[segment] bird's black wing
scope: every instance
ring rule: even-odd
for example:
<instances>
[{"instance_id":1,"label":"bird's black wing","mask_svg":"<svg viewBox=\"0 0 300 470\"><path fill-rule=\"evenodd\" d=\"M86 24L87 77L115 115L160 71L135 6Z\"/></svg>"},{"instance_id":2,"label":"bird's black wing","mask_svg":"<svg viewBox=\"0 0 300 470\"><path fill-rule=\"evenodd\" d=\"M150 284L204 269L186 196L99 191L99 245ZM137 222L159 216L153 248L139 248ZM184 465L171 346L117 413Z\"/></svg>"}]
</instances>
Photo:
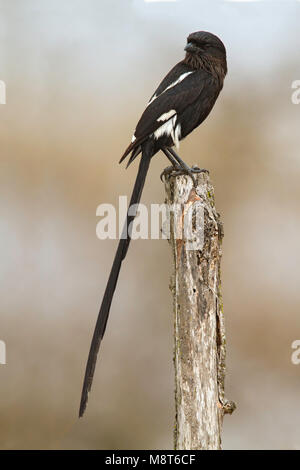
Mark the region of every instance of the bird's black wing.
<instances>
[{"instance_id":1,"label":"bird's black wing","mask_svg":"<svg viewBox=\"0 0 300 470\"><path fill-rule=\"evenodd\" d=\"M160 83L159 85L151 97L148 103L150 103L154 98L158 96L163 92L171 85L177 81L182 74L193 71L193 69L188 65L182 61L178 63L177 63L168 73Z\"/></svg>"},{"instance_id":2,"label":"bird's black wing","mask_svg":"<svg viewBox=\"0 0 300 470\"><path fill-rule=\"evenodd\" d=\"M135 149L161 126L177 115L177 120L189 106L197 100L205 102L205 98L208 93L217 89L217 81L213 76L204 70L197 70L187 74L180 82L179 80L182 74L177 72L175 82L171 82L171 86L169 85L155 98L155 93L143 113L136 127L134 135L135 139L126 150L120 161L121 162L129 153ZM162 89L160 85L157 90ZM178 82L172 86L177 80ZM174 111L173 115L170 111ZM183 74L187 73L185 70Z\"/></svg>"},{"instance_id":3,"label":"bird's black wing","mask_svg":"<svg viewBox=\"0 0 300 470\"><path fill-rule=\"evenodd\" d=\"M182 81L163 92L147 106L136 127L135 136L137 138L148 136L157 130L157 129L169 119L160 119L163 115L167 115L173 109L179 117L182 114L186 108L200 98L200 97L205 89L206 92L209 86L215 86L216 80L209 74L202 70L198 70L191 73L182 80Z\"/></svg>"}]
</instances>

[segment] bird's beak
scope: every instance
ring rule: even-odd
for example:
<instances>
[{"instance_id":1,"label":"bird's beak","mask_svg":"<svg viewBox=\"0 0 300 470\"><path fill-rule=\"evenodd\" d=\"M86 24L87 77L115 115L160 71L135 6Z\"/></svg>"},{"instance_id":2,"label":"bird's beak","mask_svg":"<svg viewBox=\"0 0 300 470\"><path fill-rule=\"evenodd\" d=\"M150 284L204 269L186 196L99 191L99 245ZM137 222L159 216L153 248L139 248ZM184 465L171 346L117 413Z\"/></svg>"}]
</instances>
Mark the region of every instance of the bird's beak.
<instances>
[{"instance_id":1,"label":"bird's beak","mask_svg":"<svg viewBox=\"0 0 300 470\"><path fill-rule=\"evenodd\" d=\"M188 42L185 48L183 49L187 52L195 52L199 49L191 42Z\"/></svg>"}]
</instances>

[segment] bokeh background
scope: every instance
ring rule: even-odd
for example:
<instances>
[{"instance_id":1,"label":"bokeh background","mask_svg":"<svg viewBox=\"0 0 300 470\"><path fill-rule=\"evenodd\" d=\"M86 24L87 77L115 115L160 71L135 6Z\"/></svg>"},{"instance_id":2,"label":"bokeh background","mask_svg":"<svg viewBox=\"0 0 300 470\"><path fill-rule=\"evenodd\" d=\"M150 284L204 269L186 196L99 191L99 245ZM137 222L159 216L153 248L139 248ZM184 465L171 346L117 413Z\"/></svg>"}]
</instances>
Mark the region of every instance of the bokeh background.
<instances>
[{"instance_id":1,"label":"bokeh background","mask_svg":"<svg viewBox=\"0 0 300 470\"><path fill-rule=\"evenodd\" d=\"M222 272L228 347L226 389L228 398L237 401L238 409L224 420L223 441L224 449L300 449L300 366L291 364L292 342L300 337L300 250L300 185L299 124L300 106L291 103L292 82L300 78L299 56L300 42L299 30L300 3L295 1L240 2L185 0L164 3L133 0L1 0L0 5L0 78L7 86L6 105L0 105L0 163L1 252L0 275L0 339L7 343L7 365L0 365L0 449L171 449L174 417L172 343L173 320L169 281L172 268L170 248L165 240L140 240L132 243L120 277L86 415L80 422L77 415L85 363L98 310L117 242L96 238L96 207L102 203L117 204L119 195L130 195L138 164L126 169L117 162L129 142L137 120L160 80L182 57L187 34L202 29L217 33L227 46L229 71L221 97L207 121L181 144L181 155L188 162L209 169L216 193L216 202L225 226ZM167 163L163 154L153 159L142 202L163 203L165 192L158 176Z\"/></svg>"}]
</instances>

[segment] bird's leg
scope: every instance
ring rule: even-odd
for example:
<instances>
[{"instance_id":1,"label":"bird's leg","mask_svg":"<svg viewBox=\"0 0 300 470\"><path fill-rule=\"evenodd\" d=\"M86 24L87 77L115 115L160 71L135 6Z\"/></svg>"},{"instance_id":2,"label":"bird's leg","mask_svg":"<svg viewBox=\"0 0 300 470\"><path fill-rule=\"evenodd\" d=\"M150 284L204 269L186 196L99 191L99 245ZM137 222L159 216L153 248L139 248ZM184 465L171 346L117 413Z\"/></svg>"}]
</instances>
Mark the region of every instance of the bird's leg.
<instances>
[{"instance_id":1,"label":"bird's leg","mask_svg":"<svg viewBox=\"0 0 300 470\"><path fill-rule=\"evenodd\" d=\"M196 181L193 173L207 172L207 170L201 169L197 167L193 167L191 168L178 156L174 150L168 147L169 148L163 148L161 149L172 163L173 167L169 167L164 170L160 176L162 181L162 177L166 177L171 175L175 176L177 175L186 174L190 176L193 182L193 184L196 188Z\"/></svg>"},{"instance_id":2,"label":"bird's leg","mask_svg":"<svg viewBox=\"0 0 300 470\"><path fill-rule=\"evenodd\" d=\"M177 161L170 153L167 148L163 148L161 149L168 159L172 164L173 167L177 169L181 166Z\"/></svg>"},{"instance_id":3,"label":"bird's leg","mask_svg":"<svg viewBox=\"0 0 300 470\"><path fill-rule=\"evenodd\" d=\"M196 181L194 177L190 168L189 168L175 153L176 157L171 154L170 149L165 147L161 149L165 154L172 164L172 166L170 167L165 168L163 172L161 173L160 178L163 182L163 178L170 177L170 175L176 176L177 175L187 174L188 175L192 178L193 184L195 187L196 185Z\"/></svg>"},{"instance_id":4,"label":"bird's leg","mask_svg":"<svg viewBox=\"0 0 300 470\"><path fill-rule=\"evenodd\" d=\"M173 165L164 169L160 176L161 181L163 181L163 177L170 176L168 175L173 174L181 171L181 167L175 159L168 151L167 149L163 148L161 149L171 163Z\"/></svg>"},{"instance_id":5,"label":"bird's leg","mask_svg":"<svg viewBox=\"0 0 300 470\"><path fill-rule=\"evenodd\" d=\"M184 162L174 150L170 147L168 147L168 150L173 157L179 164L184 170L187 170L193 173L198 173L205 172L209 173L208 170L204 169L200 169L200 168L196 166L190 167Z\"/></svg>"}]
</instances>

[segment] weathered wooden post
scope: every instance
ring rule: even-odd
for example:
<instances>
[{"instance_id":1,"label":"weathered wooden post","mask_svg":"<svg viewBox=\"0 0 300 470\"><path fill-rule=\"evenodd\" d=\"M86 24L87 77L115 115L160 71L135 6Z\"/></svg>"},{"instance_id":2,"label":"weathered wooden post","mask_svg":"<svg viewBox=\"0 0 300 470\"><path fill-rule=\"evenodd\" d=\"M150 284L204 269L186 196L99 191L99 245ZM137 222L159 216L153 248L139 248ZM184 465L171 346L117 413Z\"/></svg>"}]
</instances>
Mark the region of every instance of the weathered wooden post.
<instances>
[{"instance_id":1,"label":"weathered wooden post","mask_svg":"<svg viewBox=\"0 0 300 470\"><path fill-rule=\"evenodd\" d=\"M166 202L171 209L170 238L174 262L174 272L171 280L174 308L174 349L176 418L174 437L175 449L183 450L221 449L221 432L224 413L231 413L235 408L235 404L226 400L224 394L225 362L226 344L223 308L221 294L221 278L220 274L221 248L223 233L222 223L215 207L214 190L207 173L194 174L197 184L195 189L191 177L183 175L175 176L171 174L165 178Z\"/></svg>"}]
</instances>

